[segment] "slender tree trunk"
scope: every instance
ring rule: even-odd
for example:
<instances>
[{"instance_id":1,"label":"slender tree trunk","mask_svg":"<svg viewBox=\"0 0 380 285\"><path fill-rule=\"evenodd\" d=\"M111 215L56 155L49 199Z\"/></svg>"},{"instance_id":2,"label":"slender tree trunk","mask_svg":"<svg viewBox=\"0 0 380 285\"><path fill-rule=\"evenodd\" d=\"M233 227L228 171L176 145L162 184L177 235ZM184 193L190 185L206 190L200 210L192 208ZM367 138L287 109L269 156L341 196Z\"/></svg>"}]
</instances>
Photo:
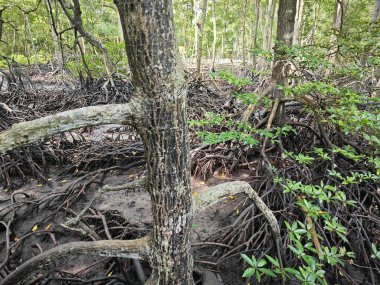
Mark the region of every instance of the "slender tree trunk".
<instances>
[{"instance_id":1,"label":"slender tree trunk","mask_svg":"<svg viewBox=\"0 0 380 285\"><path fill-rule=\"evenodd\" d=\"M246 20L248 5L248 0L245 0L244 5L243 15L242 26L242 62L244 66L246 63L246 27Z\"/></svg>"},{"instance_id":2,"label":"slender tree trunk","mask_svg":"<svg viewBox=\"0 0 380 285\"><path fill-rule=\"evenodd\" d=\"M120 23L120 24L122 31L123 37L122 35L122 40L124 43L127 37L127 33L125 24L126 22L126 0L114 0L114 2L117 8L118 12L118 16ZM125 50L127 53L127 48L125 44Z\"/></svg>"},{"instance_id":3,"label":"slender tree trunk","mask_svg":"<svg viewBox=\"0 0 380 285\"><path fill-rule=\"evenodd\" d=\"M380 7L380 0L375 0L375 4L373 12L371 19L371 24L375 24L378 20L379 19Z\"/></svg>"},{"instance_id":4,"label":"slender tree trunk","mask_svg":"<svg viewBox=\"0 0 380 285\"><path fill-rule=\"evenodd\" d=\"M277 29L276 42L274 49L275 58L274 65L272 71L272 79L275 85L287 86L287 78L289 67L286 62L286 54L282 48L283 46L290 47L292 46L295 19L297 6L297 2L294 0L280 0L279 4L278 15ZM267 129L270 129L272 124L273 118L283 117L278 115L282 113L283 108L283 104L281 102L283 95L282 91L274 87L274 95L275 101L273 105L271 115L267 125ZM279 122L280 126L283 122ZM264 147L265 149L265 142Z\"/></svg>"},{"instance_id":5,"label":"slender tree trunk","mask_svg":"<svg viewBox=\"0 0 380 285\"><path fill-rule=\"evenodd\" d=\"M266 51L268 51L270 30L270 21L271 9L273 5L273 1L275 0L268 0L267 3L267 7L266 7L264 19L265 19L265 24L262 30L262 41L263 39L262 45L262 49Z\"/></svg>"},{"instance_id":6,"label":"slender tree trunk","mask_svg":"<svg viewBox=\"0 0 380 285\"><path fill-rule=\"evenodd\" d=\"M258 30L260 15L260 0L256 0L255 3L255 23L253 35L253 49L255 50L257 47L257 40ZM252 63L255 68L256 66L256 55L254 54L252 58Z\"/></svg>"},{"instance_id":7,"label":"slender tree trunk","mask_svg":"<svg viewBox=\"0 0 380 285\"><path fill-rule=\"evenodd\" d=\"M108 77L111 79L113 72L113 65L107 50L100 41L96 39L89 33L85 30L83 24L81 15L82 13L79 0L72 0L74 5L73 6L73 16L71 16L67 8L67 4L66 4L65 0L58 0L60 3L66 15L70 22L81 35L93 46L101 52ZM111 81L112 85L113 83L112 79Z\"/></svg>"},{"instance_id":8,"label":"slender tree trunk","mask_svg":"<svg viewBox=\"0 0 380 285\"><path fill-rule=\"evenodd\" d=\"M346 7L348 0L338 0L336 1L335 10L335 15L333 21L332 28L333 32L330 38L330 49L328 57L328 59L331 64L335 64L337 56L338 51L339 53L338 39L342 30L344 14L346 9ZM328 75L330 72L328 69L327 71Z\"/></svg>"},{"instance_id":9,"label":"slender tree trunk","mask_svg":"<svg viewBox=\"0 0 380 285\"><path fill-rule=\"evenodd\" d=\"M3 7L0 10L0 43L2 42L3 28L4 22L3 17L2 15L4 11L9 7L7 6Z\"/></svg>"},{"instance_id":10,"label":"slender tree trunk","mask_svg":"<svg viewBox=\"0 0 380 285\"><path fill-rule=\"evenodd\" d=\"M27 58L28 63L29 67L31 63L30 52L31 54L30 49L28 42L27 35L28 35L27 30L28 32L27 19L27 14L24 13L23 15L24 23L24 49L25 55Z\"/></svg>"},{"instance_id":11,"label":"slender tree trunk","mask_svg":"<svg viewBox=\"0 0 380 285\"><path fill-rule=\"evenodd\" d=\"M45 0L44 3L45 8L47 13L47 16L54 44L54 55L57 64L60 71L63 71L64 67L64 62L62 48L60 39L58 33L56 23L56 21L53 14L51 5L50 0Z\"/></svg>"},{"instance_id":12,"label":"slender tree trunk","mask_svg":"<svg viewBox=\"0 0 380 285\"><path fill-rule=\"evenodd\" d=\"M293 45L299 45L301 42L301 27L303 10L304 4L304 0L297 0L297 10L295 22L293 37Z\"/></svg>"},{"instance_id":13,"label":"slender tree trunk","mask_svg":"<svg viewBox=\"0 0 380 285\"><path fill-rule=\"evenodd\" d=\"M317 31L319 14L320 8L320 2L315 2L313 8L314 6L314 11L313 24L310 32L308 36L306 36L302 44L314 44L314 39L316 31Z\"/></svg>"},{"instance_id":14,"label":"slender tree trunk","mask_svg":"<svg viewBox=\"0 0 380 285\"><path fill-rule=\"evenodd\" d=\"M213 32L213 41L212 54L211 67L211 71L214 72L215 70L215 65L216 51L217 37L217 33L216 16L216 12L215 1L217 0L212 0L212 14Z\"/></svg>"},{"instance_id":15,"label":"slender tree trunk","mask_svg":"<svg viewBox=\"0 0 380 285\"><path fill-rule=\"evenodd\" d=\"M273 5L271 11L270 25L269 32L269 36L267 50L268 52L272 52L273 40L273 35L275 19L275 15L277 11L277 2L278 1L274 0L272 4Z\"/></svg>"},{"instance_id":16,"label":"slender tree trunk","mask_svg":"<svg viewBox=\"0 0 380 285\"><path fill-rule=\"evenodd\" d=\"M292 43L296 11L296 1L292 0L280 0L278 15L277 30L275 50L275 62L272 73L273 78L277 84L284 85L286 76L286 68L284 60L283 60L286 55L281 48L282 46L291 47Z\"/></svg>"},{"instance_id":17,"label":"slender tree trunk","mask_svg":"<svg viewBox=\"0 0 380 285\"><path fill-rule=\"evenodd\" d=\"M202 46L203 34L203 30L206 17L207 9L207 0L203 0L198 2L199 3L199 7L197 8L200 16L198 18L197 16L196 29L196 76L199 80L201 77L201 68L202 52L203 48Z\"/></svg>"},{"instance_id":18,"label":"slender tree trunk","mask_svg":"<svg viewBox=\"0 0 380 285\"><path fill-rule=\"evenodd\" d=\"M273 28L274 16L275 11L274 11L276 4L276 0L268 0L264 18L265 20L265 24L262 30L262 48L264 51L271 52L272 32ZM259 62L260 68L265 69L269 66L269 63L262 58L260 58Z\"/></svg>"}]
</instances>

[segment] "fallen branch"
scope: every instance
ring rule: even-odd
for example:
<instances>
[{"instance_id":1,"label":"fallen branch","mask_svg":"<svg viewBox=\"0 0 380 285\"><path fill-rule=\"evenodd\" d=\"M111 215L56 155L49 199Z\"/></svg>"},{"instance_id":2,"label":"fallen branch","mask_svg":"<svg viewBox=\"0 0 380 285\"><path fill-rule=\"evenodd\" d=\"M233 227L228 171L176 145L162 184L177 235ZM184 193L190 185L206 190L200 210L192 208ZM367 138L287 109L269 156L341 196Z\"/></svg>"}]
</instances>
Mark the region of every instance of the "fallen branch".
<instances>
[{"instance_id":1,"label":"fallen branch","mask_svg":"<svg viewBox=\"0 0 380 285\"><path fill-rule=\"evenodd\" d=\"M61 245L40 254L24 263L4 279L0 281L0 285L9 285L24 284L23 282L28 278L30 274L38 270L48 271L54 267L56 261L63 257L72 256L91 255L95 255L113 257L131 258L136 259L148 260L148 256L150 251L151 237L147 236L140 239L130 240L105 240L89 242L74 242Z\"/></svg>"},{"instance_id":2,"label":"fallen branch","mask_svg":"<svg viewBox=\"0 0 380 285\"><path fill-rule=\"evenodd\" d=\"M139 105L136 101L125 104L114 104L98 106L91 106L67 111L30 121L20 123L13 125L11 129L0 133L0 153L2 153L29 144L34 143L53 136L60 133L88 126L93 126L113 123L135 125L139 114Z\"/></svg>"}]
</instances>

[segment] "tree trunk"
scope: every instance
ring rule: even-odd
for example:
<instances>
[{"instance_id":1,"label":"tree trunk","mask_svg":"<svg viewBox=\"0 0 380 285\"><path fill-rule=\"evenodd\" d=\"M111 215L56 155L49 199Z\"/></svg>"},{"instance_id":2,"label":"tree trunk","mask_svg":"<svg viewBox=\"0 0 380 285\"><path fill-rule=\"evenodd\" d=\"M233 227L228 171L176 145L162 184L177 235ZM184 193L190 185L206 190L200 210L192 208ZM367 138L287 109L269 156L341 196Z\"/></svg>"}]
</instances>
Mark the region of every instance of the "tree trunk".
<instances>
[{"instance_id":1,"label":"tree trunk","mask_svg":"<svg viewBox=\"0 0 380 285\"><path fill-rule=\"evenodd\" d=\"M201 79L201 74L200 67L201 69L202 50L203 30L206 17L207 9L207 0L199 0L196 9L195 27L196 31L195 37L196 39L196 43L195 47L196 53L196 75L197 79Z\"/></svg>"},{"instance_id":2,"label":"tree trunk","mask_svg":"<svg viewBox=\"0 0 380 285\"><path fill-rule=\"evenodd\" d=\"M73 15L72 17L68 11L67 6L65 0L58 0L60 3L66 15L70 22L81 35L93 46L101 52L108 77L112 79L113 69L113 65L107 50L100 41L96 39L89 33L85 30L83 24L81 15L82 13L79 0L72 0L74 5L73 6ZM112 81L111 79L111 83L113 83Z\"/></svg>"},{"instance_id":3,"label":"tree trunk","mask_svg":"<svg viewBox=\"0 0 380 285\"><path fill-rule=\"evenodd\" d=\"M269 36L267 50L268 52L272 52L273 42L273 29L275 21L275 16L277 8L277 2L278 1L274 0L272 4L274 6L272 6L270 22L269 32Z\"/></svg>"},{"instance_id":4,"label":"tree trunk","mask_svg":"<svg viewBox=\"0 0 380 285\"><path fill-rule=\"evenodd\" d=\"M242 62L244 66L246 63L246 20L247 12L248 6L247 8L248 2L248 0L245 0L244 5L243 17L242 24Z\"/></svg>"},{"instance_id":5,"label":"tree trunk","mask_svg":"<svg viewBox=\"0 0 380 285\"><path fill-rule=\"evenodd\" d=\"M294 0L280 0L279 4L278 15L277 29L276 42L274 49L275 58L273 67L272 72L272 79L274 86L279 85L286 86L287 82L286 80L288 72L289 67L286 63L286 55L281 46L291 47L292 45L293 36L295 19L297 6L297 2ZM284 93L280 90L274 87L274 95L275 101L272 108L270 119L268 120L267 129L270 129L272 124L273 120L276 116L278 109L282 109L282 104L280 103ZM265 148L265 142L264 144L264 150Z\"/></svg>"},{"instance_id":6,"label":"tree trunk","mask_svg":"<svg viewBox=\"0 0 380 285\"><path fill-rule=\"evenodd\" d=\"M285 78L285 70L286 72L285 64L283 60L285 55L280 46L285 46L289 47L292 46L292 43L294 27L296 11L296 1L292 0L280 0L278 14L277 33L276 37L275 54L275 64L272 72L272 76L275 80L277 84L283 85Z\"/></svg>"},{"instance_id":7,"label":"tree trunk","mask_svg":"<svg viewBox=\"0 0 380 285\"><path fill-rule=\"evenodd\" d=\"M7 6L3 7L0 10L0 44L2 41L3 29L4 21L2 15L4 11L9 7Z\"/></svg>"},{"instance_id":8,"label":"tree trunk","mask_svg":"<svg viewBox=\"0 0 380 285\"><path fill-rule=\"evenodd\" d=\"M127 39L126 22L126 0L114 0L114 4L116 5L118 13L119 20L122 31L122 41L125 43L125 40ZM127 45L125 44L125 51L127 54Z\"/></svg>"},{"instance_id":9,"label":"tree trunk","mask_svg":"<svg viewBox=\"0 0 380 285\"><path fill-rule=\"evenodd\" d=\"M58 27L56 26L56 22L54 17L50 0L45 0L44 3L45 8L47 13L47 16L54 44L54 54L60 71L63 71L64 67L64 59L62 50L62 46L59 35L58 34Z\"/></svg>"},{"instance_id":10,"label":"tree trunk","mask_svg":"<svg viewBox=\"0 0 380 285\"><path fill-rule=\"evenodd\" d=\"M371 19L371 24L375 24L378 20L379 19L380 7L380 0L375 0L375 4L373 12Z\"/></svg>"},{"instance_id":11,"label":"tree trunk","mask_svg":"<svg viewBox=\"0 0 380 285\"><path fill-rule=\"evenodd\" d=\"M295 21L294 31L293 36L293 45L299 45L301 42L301 27L303 10L304 4L304 0L297 0L297 11Z\"/></svg>"},{"instance_id":12,"label":"tree trunk","mask_svg":"<svg viewBox=\"0 0 380 285\"><path fill-rule=\"evenodd\" d=\"M135 92L134 96L142 99L141 105L145 115L137 129L143 140L146 152L148 175L148 183L147 187L151 197L153 218L153 241L150 259L152 267L152 277L156 284L192 284L192 260L190 252L190 233L192 218L189 161L189 147L187 135L186 100L187 87L184 77L184 71L175 42L171 1L165 1L136 0L126 2L126 28L127 34L126 41L128 58L131 70Z\"/></svg>"},{"instance_id":13,"label":"tree trunk","mask_svg":"<svg viewBox=\"0 0 380 285\"><path fill-rule=\"evenodd\" d=\"M212 3L212 14L213 32L213 42L212 53L211 68L210 68L212 72L215 72L215 61L216 53L217 35L216 17L215 1L217 0L213 0Z\"/></svg>"},{"instance_id":14,"label":"tree trunk","mask_svg":"<svg viewBox=\"0 0 380 285\"><path fill-rule=\"evenodd\" d=\"M262 44L262 48L264 51L271 52L272 36L274 17L276 4L276 0L269 0L267 3L264 20L265 18L265 24L262 30L262 37L263 39ZM262 58L260 58L259 62L260 68L265 69L269 66L268 62Z\"/></svg>"},{"instance_id":15,"label":"tree trunk","mask_svg":"<svg viewBox=\"0 0 380 285\"><path fill-rule=\"evenodd\" d=\"M337 55L338 51L339 53L338 39L340 34L342 30L344 14L346 9L347 1L349 0L337 0L336 3L335 10L335 14L333 22L332 27L333 32L330 38L330 49L328 57L328 59L331 64L335 64ZM326 73L330 73L329 69Z\"/></svg>"},{"instance_id":16,"label":"tree trunk","mask_svg":"<svg viewBox=\"0 0 380 285\"><path fill-rule=\"evenodd\" d=\"M314 11L313 24L310 32L308 36L307 35L302 43L303 44L308 45L314 44L314 40L315 34L317 30L318 22L320 7L320 2L316 2L318 3L314 3Z\"/></svg>"},{"instance_id":17,"label":"tree trunk","mask_svg":"<svg viewBox=\"0 0 380 285\"><path fill-rule=\"evenodd\" d=\"M255 25L253 35L253 49L255 50L257 47L257 41L258 27L260 15L260 0L256 0L255 3ZM256 66L256 55L254 54L252 58L252 62L254 69Z\"/></svg>"}]
</instances>

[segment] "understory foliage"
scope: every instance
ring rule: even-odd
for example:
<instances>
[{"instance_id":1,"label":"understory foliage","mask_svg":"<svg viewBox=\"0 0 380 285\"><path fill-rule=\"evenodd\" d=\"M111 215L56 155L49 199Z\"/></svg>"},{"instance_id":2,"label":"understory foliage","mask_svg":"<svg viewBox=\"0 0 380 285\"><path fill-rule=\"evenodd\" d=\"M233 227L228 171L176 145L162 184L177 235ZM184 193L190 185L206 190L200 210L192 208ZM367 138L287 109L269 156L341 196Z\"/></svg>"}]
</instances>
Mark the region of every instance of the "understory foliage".
<instances>
[{"instance_id":1,"label":"understory foliage","mask_svg":"<svg viewBox=\"0 0 380 285\"><path fill-rule=\"evenodd\" d=\"M226 114L206 112L202 119L190 121L190 126L197 131L197 135L205 144L239 149L247 158L258 157L259 163L251 165L251 170L270 177L265 186L258 184L259 190L272 198L267 198L268 205L277 213L283 232L282 240L283 256L277 256L274 251L268 254L258 248L248 248L260 253L241 255L247 266L242 276L254 283L264 281L268 283L281 279L296 279L302 284L341 284L342 280L350 280L350 270L365 266L372 284L379 282L379 240L376 233L379 223L373 221L379 216L380 198L379 188L380 182L380 101L378 92L374 88L373 74L379 67L379 43L372 34L368 32L366 40L358 42L343 40L339 55L345 59L343 63L333 64L326 59L327 48L315 46L284 48L289 72L287 86L275 86L285 94L273 125L265 127L274 100L269 96L263 97L258 90L252 91L256 75L254 70L252 79L239 77L228 71L217 72L211 77L221 79L235 86L232 96L239 108L255 107L254 118L248 121ZM273 60L274 56L256 49L251 52L268 60Z\"/></svg>"}]
</instances>

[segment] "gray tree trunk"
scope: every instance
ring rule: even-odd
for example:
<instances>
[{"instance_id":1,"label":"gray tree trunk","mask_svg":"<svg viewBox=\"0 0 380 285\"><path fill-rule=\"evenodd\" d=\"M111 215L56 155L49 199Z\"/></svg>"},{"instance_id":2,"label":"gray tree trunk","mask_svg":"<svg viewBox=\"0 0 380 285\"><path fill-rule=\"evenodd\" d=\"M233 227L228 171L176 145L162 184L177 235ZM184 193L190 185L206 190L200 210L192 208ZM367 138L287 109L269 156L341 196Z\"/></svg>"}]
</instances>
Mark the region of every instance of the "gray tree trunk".
<instances>
[{"instance_id":1,"label":"gray tree trunk","mask_svg":"<svg viewBox=\"0 0 380 285\"><path fill-rule=\"evenodd\" d=\"M275 50L275 61L274 66L272 72L272 76L274 80L277 84L284 85L285 81L286 73L286 68L285 64L283 60L285 55L280 46L285 46L289 47L292 46L295 18L297 6L297 1L293 0L280 0L279 5L278 15L277 30Z\"/></svg>"},{"instance_id":2,"label":"gray tree trunk","mask_svg":"<svg viewBox=\"0 0 380 285\"><path fill-rule=\"evenodd\" d=\"M171 1L167 0L158 1L142 0L126 1L126 41L128 58L135 90L134 96L141 99L141 106L144 111L145 115L138 127L138 131L144 143L146 153L148 174L148 183L147 187L151 197L153 218L153 229L151 257L152 275L157 284L192 284L192 260L190 252L190 229L192 220L190 176L189 165L189 147L187 135L186 100L187 87L184 77L184 72L175 39Z\"/></svg>"},{"instance_id":3,"label":"gray tree trunk","mask_svg":"<svg viewBox=\"0 0 380 285\"><path fill-rule=\"evenodd\" d=\"M297 0L297 9L295 23L293 37L293 45L299 45L301 42L301 27L303 11L304 4L304 0Z\"/></svg>"},{"instance_id":4,"label":"gray tree trunk","mask_svg":"<svg viewBox=\"0 0 380 285\"><path fill-rule=\"evenodd\" d=\"M332 34L330 37L330 49L328 57L329 62L333 64L335 64L338 51L339 51L338 43L338 39L343 27L343 21L346 8L348 0L337 0L335 6L335 13L332 25ZM327 70L327 74L331 73L329 72L331 71Z\"/></svg>"},{"instance_id":5,"label":"gray tree trunk","mask_svg":"<svg viewBox=\"0 0 380 285\"><path fill-rule=\"evenodd\" d=\"M202 56L203 45L202 47L203 35L203 30L205 22L207 10L207 0L199 0L197 9L196 14L196 18L195 27L196 31L195 36L196 46L195 44L196 56L196 76L199 80L201 76L201 70L200 72Z\"/></svg>"},{"instance_id":6,"label":"gray tree trunk","mask_svg":"<svg viewBox=\"0 0 380 285\"><path fill-rule=\"evenodd\" d=\"M255 24L253 34L253 49L256 49L257 47L257 41L258 29L260 14L260 0L256 0L255 3ZM252 58L252 63L255 69L256 65L256 55L254 54Z\"/></svg>"},{"instance_id":7,"label":"gray tree trunk","mask_svg":"<svg viewBox=\"0 0 380 285\"><path fill-rule=\"evenodd\" d=\"M215 64L216 52L217 36L217 32L216 13L216 9L215 5L216 0L212 0L212 14L213 32L213 41L212 52L211 67L211 71L214 72L215 70Z\"/></svg>"},{"instance_id":8,"label":"gray tree trunk","mask_svg":"<svg viewBox=\"0 0 380 285\"><path fill-rule=\"evenodd\" d=\"M380 0L375 0L375 4L373 12L371 19L371 24L375 24L378 20L379 19L380 7Z\"/></svg>"}]
</instances>

